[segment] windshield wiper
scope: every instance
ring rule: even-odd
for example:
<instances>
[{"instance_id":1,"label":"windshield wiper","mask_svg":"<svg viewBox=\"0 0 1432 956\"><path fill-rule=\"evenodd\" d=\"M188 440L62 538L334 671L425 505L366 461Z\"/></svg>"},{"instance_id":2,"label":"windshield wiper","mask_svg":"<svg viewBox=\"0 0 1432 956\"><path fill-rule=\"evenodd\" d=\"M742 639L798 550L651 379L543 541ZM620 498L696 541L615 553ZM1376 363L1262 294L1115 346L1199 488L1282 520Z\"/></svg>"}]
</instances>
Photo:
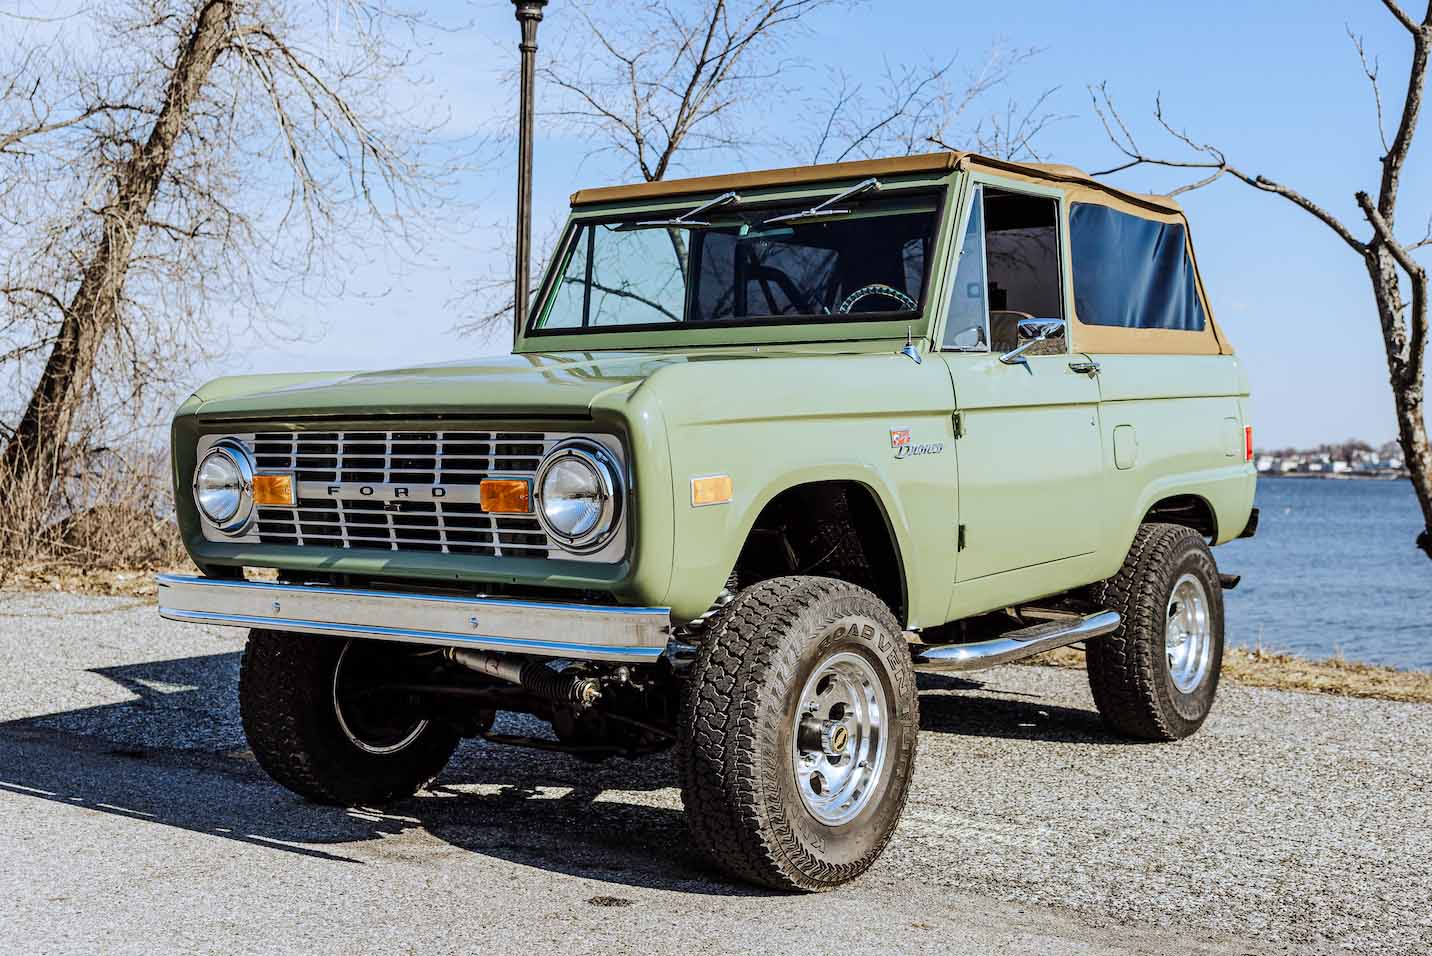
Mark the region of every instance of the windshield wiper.
<instances>
[{"instance_id":1,"label":"windshield wiper","mask_svg":"<svg viewBox=\"0 0 1432 956\"><path fill-rule=\"evenodd\" d=\"M783 215L764 220L763 225L817 218L831 217L850 214L851 209L833 208L839 203L870 191L879 191L882 185L877 178L870 178L837 195L833 196L810 208L799 212Z\"/></svg>"},{"instance_id":2,"label":"windshield wiper","mask_svg":"<svg viewBox=\"0 0 1432 956\"><path fill-rule=\"evenodd\" d=\"M738 204L742 201L736 192L727 192L672 219L623 223L615 227L615 231L625 231L648 228L711 228L712 223L695 218L708 211L728 205Z\"/></svg>"}]
</instances>

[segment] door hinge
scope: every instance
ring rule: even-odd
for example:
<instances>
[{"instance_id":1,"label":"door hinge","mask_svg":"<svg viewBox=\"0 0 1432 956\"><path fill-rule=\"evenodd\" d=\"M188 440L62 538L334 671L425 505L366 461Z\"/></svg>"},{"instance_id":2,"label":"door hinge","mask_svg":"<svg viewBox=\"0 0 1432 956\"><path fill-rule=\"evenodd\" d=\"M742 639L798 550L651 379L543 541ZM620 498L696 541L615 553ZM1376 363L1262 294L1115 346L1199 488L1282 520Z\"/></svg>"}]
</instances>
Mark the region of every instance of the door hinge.
<instances>
[{"instance_id":1,"label":"door hinge","mask_svg":"<svg viewBox=\"0 0 1432 956\"><path fill-rule=\"evenodd\" d=\"M966 544L966 526L963 524L959 524L957 530L957 552L964 551Z\"/></svg>"},{"instance_id":2,"label":"door hinge","mask_svg":"<svg viewBox=\"0 0 1432 956\"><path fill-rule=\"evenodd\" d=\"M953 438L958 439L964 437L964 422L962 413L958 412L954 412L952 416Z\"/></svg>"}]
</instances>

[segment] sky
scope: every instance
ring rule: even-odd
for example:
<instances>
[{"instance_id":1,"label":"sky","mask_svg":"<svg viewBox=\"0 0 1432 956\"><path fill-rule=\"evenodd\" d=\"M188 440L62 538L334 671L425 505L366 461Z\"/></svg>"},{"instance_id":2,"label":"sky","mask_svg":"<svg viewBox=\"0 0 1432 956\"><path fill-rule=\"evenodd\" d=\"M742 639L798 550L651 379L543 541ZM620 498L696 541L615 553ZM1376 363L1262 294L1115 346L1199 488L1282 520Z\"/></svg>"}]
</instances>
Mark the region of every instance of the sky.
<instances>
[{"instance_id":1,"label":"sky","mask_svg":"<svg viewBox=\"0 0 1432 956\"><path fill-rule=\"evenodd\" d=\"M1379 2L1082 2L1029 0L1016 6L928 0L876 0L850 12L817 15L786 53L819 64L841 66L858 78L879 71L883 60L922 62L959 53L972 62L996 40L1044 51L1017 72L1007 93L1026 100L1057 85L1049 107L1067 117L1049 128L1038 143L1044 158L1097 170L1119 162L1090 107L1088 84L1106 82L1148 152L1176 153L1178 145L1160 134L1151 117L1155 95L1161 92L1167 113L1196 139L1219 144L1236 165L1290 184L1343 217L1359 235L1367 231L1352 199L1358 188L1376 192L1381 152L1371 94L1347 31L1364 34L1369 53L1379 56L1389 104L1399 107L1410 43ZM1282 199L1227 180L1183 197L1213 310L1244 362L1252 380L1257 441L1261 447L1305 446L1357 437L1380 444L1396 434L1382 345L1367 278L1359 259L1324 226ZM464 286L495 263L492 223L512 221L514 160L507 150L459 183L475 228L426 252L419 264L381 257L354 279L352 298L291 302L293 324L308 331L300 343L254 343L199 374L300 369L357 369L433 362L506 351L506 333L489 341L457 334ZM509 0L430 2L430 12L456 29L429 38L430 94L450 112L453 135L493 128L515 114L515 90L502 74L515 63L517 30ZM589 158L589 144L539 117L534 185L537 227L560 220L570 193L579 187L632 179L632 173L608 158ZM1403 195L1402 232L1417 238L1432 208L1432 134L1427 128L1410 160ZM798 162L766 152L758 156L704 154L684 171L695 174ZM538 40L549 50L575 16L563 0L551 0ZM1163 191L1182 180L1148 169L1122 174L1111 181L1139 191ZM825 74L819 69L800 74L802 83L819 84Z\"/></svg>"}]
</instances>

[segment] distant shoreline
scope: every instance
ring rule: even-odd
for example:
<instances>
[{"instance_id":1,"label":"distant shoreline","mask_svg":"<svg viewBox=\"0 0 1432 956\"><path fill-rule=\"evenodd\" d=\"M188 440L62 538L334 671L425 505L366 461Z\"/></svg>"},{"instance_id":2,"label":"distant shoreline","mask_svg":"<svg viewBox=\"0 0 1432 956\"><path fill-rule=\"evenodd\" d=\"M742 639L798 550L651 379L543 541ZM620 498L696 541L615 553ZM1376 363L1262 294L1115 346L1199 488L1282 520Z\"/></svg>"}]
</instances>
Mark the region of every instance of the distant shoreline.
<instances>
[{"instance_id":1,"label":"distant shoreline","mask_svg":"<svg viewBox=\"0 0 1432 956\"><path fill-rule=\"evenodd\" d=\"M1259 472L1257 477L1261 480L1273 478L1280 478L1306 480L1341 480L1364 481L1403 481L1410 480L1410 475L1406 473L1394 474L1321 473L1298 472L1284 473Z\"/></svg>"}]
</instances>

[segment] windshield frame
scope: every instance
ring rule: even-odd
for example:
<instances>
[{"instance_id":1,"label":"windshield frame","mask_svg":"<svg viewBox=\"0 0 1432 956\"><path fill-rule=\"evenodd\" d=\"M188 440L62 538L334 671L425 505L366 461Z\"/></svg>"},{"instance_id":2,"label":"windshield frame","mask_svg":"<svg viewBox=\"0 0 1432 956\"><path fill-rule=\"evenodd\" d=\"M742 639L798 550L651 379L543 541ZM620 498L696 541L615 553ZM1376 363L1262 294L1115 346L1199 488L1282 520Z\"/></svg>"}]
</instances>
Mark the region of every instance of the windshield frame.
<instances>
[{"instance_id":1,"label":"windshield frame","mask_svg":"<svg viewBox=\"0 0 1432 956\"><path fill-rule=\"evenodd\" d=\"M933 298L939 292L938 271L946 254L951 176L933 178L884 182L876 201L924 199L933 203L930 246L924 265L918 310L838 314L782 315L686 324L684 317L691 306L693 283L686 277L683 321L544 329L537 326L554 304L557 282L566 268L583 226L632 222L688 211L703 201L702 197L673 197L659 203L627 204L574 212L550 261L537 297L517 342L517 351L541 351L560 341L566 347L623 349L714 344L760 344L766 342L905 338L907 333L926 334ZM836 182L771 194L766 189L743 197L738 209L743 214L758 214L774 209L803 208L850 188L848 183ZM853 208L858 214L864 201Z\"/></svg>"}]
</instances>

